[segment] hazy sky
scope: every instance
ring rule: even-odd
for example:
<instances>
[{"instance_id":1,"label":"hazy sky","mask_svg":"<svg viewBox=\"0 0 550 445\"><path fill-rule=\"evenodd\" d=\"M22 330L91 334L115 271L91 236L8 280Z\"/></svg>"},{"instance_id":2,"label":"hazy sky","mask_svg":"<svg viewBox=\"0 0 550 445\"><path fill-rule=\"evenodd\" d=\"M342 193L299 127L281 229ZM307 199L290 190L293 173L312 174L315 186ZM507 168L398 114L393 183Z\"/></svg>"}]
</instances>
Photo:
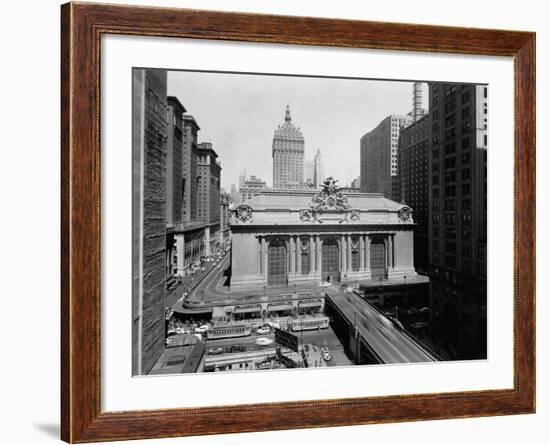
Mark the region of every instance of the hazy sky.
<instances>
[{"instance_id":1,"label":"hazy sky","mask_svg":"<svg viewBox=\"0 0 550 445\"><path fill-rule=\"evenodd\" d=\"M214 150L218 153L222 168L222 187L229 192L231 183L238 185L239 172L246 168L247 176L256 175L272 186L272 142L274 130L283 123L286 105L290 105L293 124L301 128L305 139L305 160L312 160L316 150L320 149L326 177L332 176L339 180L339 185L345 185L359 175L360 141L361 136L372 129L388 114L407 114L412 108L412 82L293 77L281 76L171 71L168 75L168 94L178 97L189 113L193 115L201 128L198 138L199 142L212 142ZM423 107L427 108L427 89L425 85Z\"/></svg>"}]
</instances>

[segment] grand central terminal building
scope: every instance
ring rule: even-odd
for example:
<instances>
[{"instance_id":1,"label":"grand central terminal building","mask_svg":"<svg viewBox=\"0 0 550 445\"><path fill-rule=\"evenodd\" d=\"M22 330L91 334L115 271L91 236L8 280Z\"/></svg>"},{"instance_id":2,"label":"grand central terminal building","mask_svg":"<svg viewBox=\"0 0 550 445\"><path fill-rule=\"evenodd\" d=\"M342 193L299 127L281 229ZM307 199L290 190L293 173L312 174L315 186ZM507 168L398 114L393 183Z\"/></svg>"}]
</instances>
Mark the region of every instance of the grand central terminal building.
<instances>
[{"instance_id":1,"label":"grand central terminal building","mask_svg":"<svg viewBox=\"0 0 550 445\"><path fill-rule=\"evenodd\" d=\"M231 220L232 243L231 254L231 289L284 286L328 282L377 282L383 280L405 280L417 278L413 262L413 236L414 224L411 209L405 205L386 199L382 194L364 193L351 193L347 196L337 187L335 179L329 178L324 183L321 190L268 190L233 209Z\"/></svg>"}]
</instances>

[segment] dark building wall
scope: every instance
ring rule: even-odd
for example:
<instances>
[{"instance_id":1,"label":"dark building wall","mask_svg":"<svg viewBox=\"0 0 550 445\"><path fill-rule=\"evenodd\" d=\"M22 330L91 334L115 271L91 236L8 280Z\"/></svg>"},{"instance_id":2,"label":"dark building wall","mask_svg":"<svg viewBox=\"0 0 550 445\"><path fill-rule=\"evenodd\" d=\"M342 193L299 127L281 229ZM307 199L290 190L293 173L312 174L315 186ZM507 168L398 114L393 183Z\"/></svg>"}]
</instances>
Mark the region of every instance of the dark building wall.
<instances>
[{"instance_id":1,"label":"dark building wall","mask_svg":"<svg viewBox=\"0 0 550 445\"><path fill-rule=\"evenodd\" d=\"M133 234L133 303L133 318L134 322L133 341L133 374L147 374L163 351L164 347L165 316L164 311L166 244L166 180L167 130L166 73L162 70L135 70L133 74Z\"/></svg>"},{"instance_id":2,"label":"dark building wall","mask_svg":"<svg viewBox=\"0 0 550 445\"><path fill-rule=\"evenodd\" d=\"M431 229L430 263L435 267L441 268L470 277L485 279L486 273L486 207L487 203L486 168L487 164L486 127L486 100L483 96L486 90L485 86L434 83L430 85L430 139L429 162L432 167L430 174L430 200L432 204L429 209Z\"/></svg>"},{"instance_id":3,"label":"dark building wall","mask_svg":"<svg viewBox=\"0 0 550 445\"><path fill-rule=\"evenodd\" d=\"M429 119L427 115L416 122L401 130L399 138L398 168L402 202L412 208L414 220L417 225L414 235L414 247L415 265L418 269L426 271L428 267L428 151L428 131Z\"/></svg>"},{"instance_id":4,"label":"dark building wall","mask_svg":"<svg viewBox=\"0 0 550 445\"><path fill-rule=\"evenodd\" d=\"M430 275L433 281L432 298L435 304L441 304L440 311L445 313L444 324L456 326L448 332L462 349L458 355L465 358L472 355L473 344L468 340L474 331L477 342L483 346L486 336L486 254L487 232L487 188L486 179L487 157L487 87L481 85L430 83L429 160L429 205L428 210ZM487 350L475 351L478 356L483 356Z\"/></svg>"}]
</instances>

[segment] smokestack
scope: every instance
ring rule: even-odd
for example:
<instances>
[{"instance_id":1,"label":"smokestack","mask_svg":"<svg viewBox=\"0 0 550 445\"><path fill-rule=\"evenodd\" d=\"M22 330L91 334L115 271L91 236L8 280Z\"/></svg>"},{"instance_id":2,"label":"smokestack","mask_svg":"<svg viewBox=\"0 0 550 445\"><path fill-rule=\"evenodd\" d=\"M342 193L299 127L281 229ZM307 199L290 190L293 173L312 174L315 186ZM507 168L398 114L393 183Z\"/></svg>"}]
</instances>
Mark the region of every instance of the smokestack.
<instances>
[{"instance_id":1,"label":"smokestack","mask_svg":"<svg viewBox=\"0 0 550 445\"><path fill-rule=\"evenodd\" d=\"M418 121L422 116L422 82L415 82L413 85L413 122Z\"/></svg>"}]
</instances>

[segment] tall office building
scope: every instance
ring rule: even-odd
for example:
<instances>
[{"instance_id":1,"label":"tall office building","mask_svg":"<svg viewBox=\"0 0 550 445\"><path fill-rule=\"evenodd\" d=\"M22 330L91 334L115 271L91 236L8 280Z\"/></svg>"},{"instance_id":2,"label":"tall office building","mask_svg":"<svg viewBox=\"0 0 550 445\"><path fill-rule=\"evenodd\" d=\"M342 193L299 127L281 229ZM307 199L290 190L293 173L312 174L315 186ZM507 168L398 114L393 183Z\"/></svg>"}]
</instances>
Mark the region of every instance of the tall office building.
<instances>
[{"instance_id":1,"label":"tall office building","mask_svg":"<svg viewBox=\"0 0 550 445\"><path fill-rule=\"evenodd\" d=\"M184 186L183 188L184 175L182 167L183 155L182 151L183 147L183 115L187 110L175 96L168 96L167 100L168 106L167 135L168 133L166 165L167 226L173 226L183 221L183 206Z\"/></svg>"},{"instance_id":2,"label":"tall office building","mask_svg":"<svg viewBox=\"0 0 550 445\"><path fill-rule=\"evenodd\" d=\"M321 156L320 150L318 149L312 161L304 161L304 185L307 187L319 188L323 182L324 176L324 169L322 161Z\"/></svg>"},{"instance_id":3,"label":"tall office building","mask_svg":"<svg viewBox=\"0 0 550 445\"><path fill-rule=\"evenodd\" d=\"M240 194L240 202L246 201L260 194L267 189L266 182L255 176L251 175L248 179L245 180L243 187L239 190Z\"/></svg>"},{"instance_id":4,"label":"tall office building","mask_svg":"<svg viewBox=\"0 0 550 445\"><path fill-rule=\"evenodd\" d=\"M221 166L217 159L218 155L213 149L211 143L206 142L198 144L198 175L197 179L198 189L197 197L198 205L198 218L205 222L205 254L209 256L217 240L217 235L220 229L220 188Z\"/></svg>"},{"instance_id":5,"label":"tall office building","mask_svg":"<svg viewBox=\"0 0 550 445\"><path fill-rule=\"evenodd\" d=\"M313 184L314 182L314 187L316 188L320 187L323 182L324 178L324 169L322 161L321 156L320 150L318 149L314 158L314 179Z\"/></svg>"},{"instance_id":6,"label":"tall office building","mask_svg":"<svg viewBox=\"0 0 550 445\"><path fill-rule=\"evenodd\" d=\"M229 191L228 198L229 202L235 204L239 204L241 201L240 193L237 189L235 185L236 184L231 184L230 193Z\"/></svg>"},{"instance_id":7,"label":"tall office building","mask_svg":"<svg viewBox=\"0 0 550 445\"><path fill-rule=\"evenodd\" d=\"M373 193L382 193L387 198L396 201L400 201L401 197L398 175L398 142L400 129L410 124L412 120L411 116L395 115L390 115L381 121L376 128L364 135L360 141L360 163L361 191Z\"/></svg>"},{"instance_id":8,"label":"tall office building","mask_svg":"<svg viewBox=\"0 0 550 445\"><path fill-rule=\"evenodd\" d=\"M242 170L239 175L239 189L243 187L244 187L246 179L246 170Z\"/></svg>"},{"instance_id":9,"label":"tall office building","mask_svg":"<svg viewBox=\"0 0 550 445\"><path fill-rule=\"evenodd\" d=\"M189 115L183 115L183 136L182 159L182 165L183 177L182 181L183 199L183 220L186 222L193 222L198 219L197 204L197 170L198 148L197 144L198 138L198 132L200 128L193 116Z\"/></svg>"},{"instance_id":10,"label":"tall office building","mask_svg":"<svg viewBox=\"0 0 550 445\"><path fill-rule=\"evenodd\" d=\"M134 375L147 374L151 369L164 349L165 317L164 311L165 281L166 186L167 124L167 76L165 70L135 69L132 73L132 112L133 128L132 151L132 201L132 242L134 246L132 256L132 348L132 371Z\"/></svg>"},{"instance_id":11,"label":"tall office building","mask_svg":"<svg viewBox=\"0 0 550 445\"><path fill-rule=\"evenodd\" d=\"M449 341L460 349L460 353L468 357L486 357L486 285L487 211L487 87L482 85L439 83L430 83L429 145L428 157L429 171L429 258L432 281L432 309L443 315L441 326L434 325L434 330L444 336L450 336Z\"/></svg>"},{"instance_id":12,"label":"tall office building","mask_svg":"<svg viewBox=\"0 0 550 445\"><path fill-rule=\"evenodd\" d=\"M417 225L414 232L414 254L415 266L420 270L427 270L428 266L428 136L429 116L425 115L400 131L398 157L398 170L401 189L401 201L413 209L414 220Z\"/></svg>"},{"instance_id":13,"label":"tall office building","mask_svg":"<svg viewBox=\"0 0 550 445\"><path fill-rule=\"evenodd\" d=\"M272 146L273 168L273 187L278 189L285 188L298 188L303 186L304 180L304 146L305 144L303 135L299 128L293 125L289 106L287 105L284 124L278 126L274 133Z\"/></svg>"}]
</instances>

